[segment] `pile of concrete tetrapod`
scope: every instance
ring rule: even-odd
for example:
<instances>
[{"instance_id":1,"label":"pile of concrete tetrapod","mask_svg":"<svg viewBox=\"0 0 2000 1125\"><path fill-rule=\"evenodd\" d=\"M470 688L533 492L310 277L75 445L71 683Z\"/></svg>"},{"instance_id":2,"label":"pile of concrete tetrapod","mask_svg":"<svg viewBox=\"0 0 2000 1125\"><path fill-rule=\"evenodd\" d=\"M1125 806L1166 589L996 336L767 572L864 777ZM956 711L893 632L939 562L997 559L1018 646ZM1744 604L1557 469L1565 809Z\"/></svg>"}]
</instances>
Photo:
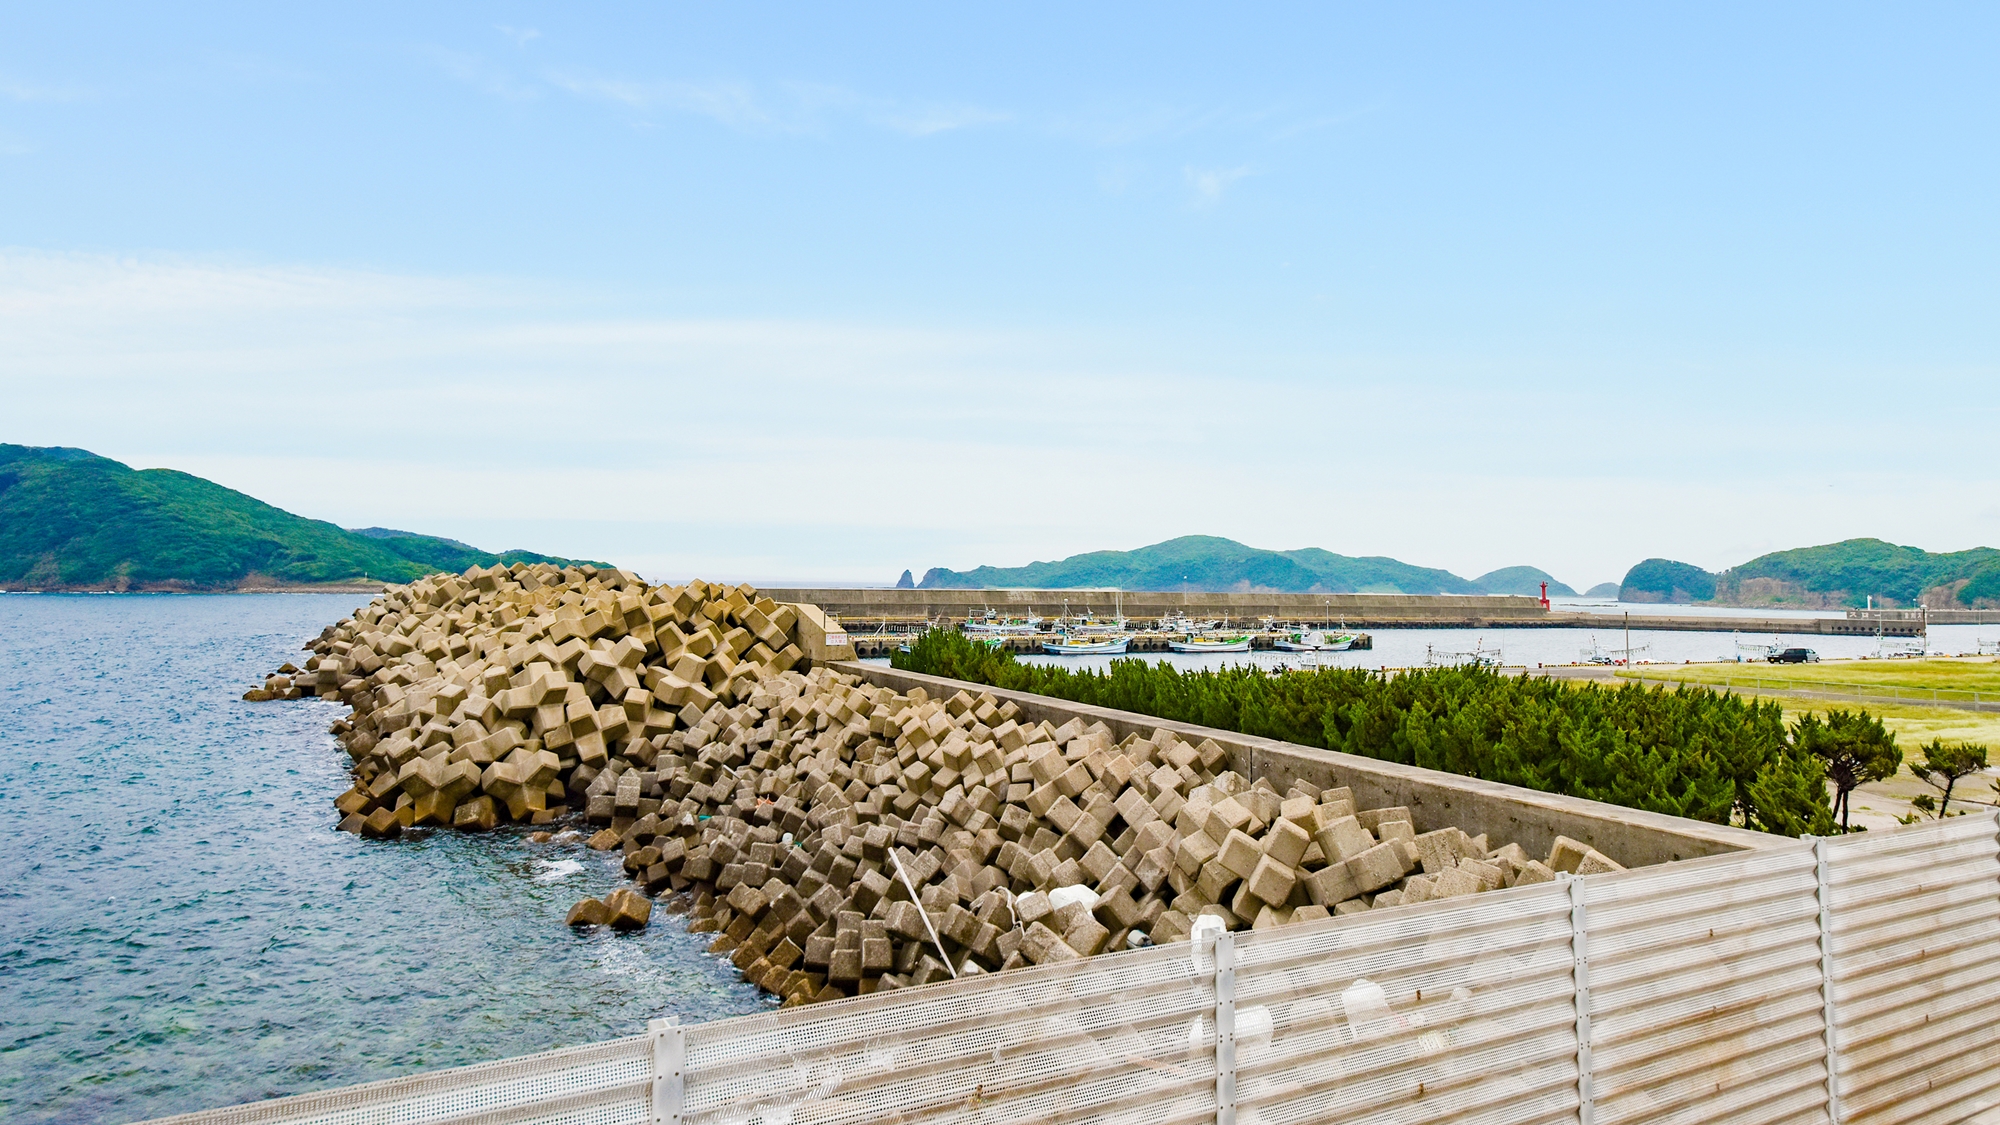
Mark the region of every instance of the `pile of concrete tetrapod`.
<instances>
[{"instance_id":1,"label":"pile of concrete tetrapod","mask_svg":"<svg viewBox=\"0 0 2000 1125\"><path fill-rule=\"evenodd\" d=\"M472 570L395 589L315 640L305 670L275 676L251 697L328 696L355 708L335 729L354 760L355 786L337 800L343 828L382 838L422 824L480 830L504 821L549 824L578 807L599 829L589 846L623 852L625 869L640 886L576 904L570 924L638 928L650 919L653 895L669 894L755 984L795 1004L1186 939L1202 914L1232 929L1269 927L1619 868L1611 859L1564 837L1543 860L1452 828L1417 834L1407 808L1356 809L1349 790L1244 780L1213 741L1192 745L1163 728L1117 740L1103 724L1025 722L1017 705L963 690L947 699L870 687L827 666L808 670L794 630L815 608L776 605L745 586L648 586L624 572L541 565Z\"/></svg>"}]
</instances>

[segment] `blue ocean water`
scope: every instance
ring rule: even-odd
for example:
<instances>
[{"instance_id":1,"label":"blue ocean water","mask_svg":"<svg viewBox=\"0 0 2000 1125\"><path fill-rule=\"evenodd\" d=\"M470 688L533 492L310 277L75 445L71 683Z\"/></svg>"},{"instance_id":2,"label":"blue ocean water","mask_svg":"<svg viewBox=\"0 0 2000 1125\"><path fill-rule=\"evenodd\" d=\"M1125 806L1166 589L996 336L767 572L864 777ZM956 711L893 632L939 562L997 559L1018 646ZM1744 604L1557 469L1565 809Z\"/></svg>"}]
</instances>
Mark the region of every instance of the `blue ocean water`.
<instances>
[{"instance_id":1,"label":"blue ocean water","mask_svg":"<svg viewBox=\"0 0 2000 1125\"><path fill-rule=\"evenodd\" d=\"M378 843L335 831L332 798L346 787L346 756L326 730L346 709L317 701L251 704L237 698L360 600L332 595L156 596L0 596L0 1120L23 1122L130 1120L365 1081L631 1034L666 1013L691 1022L762 1009L769 1003L675 919L662 915L642 934L573 934L562 922L573 901L621 885L616 854L590 852L575 832L538 845L519 829L475 837L443 832Z\"/></svg>"}]
</instances>

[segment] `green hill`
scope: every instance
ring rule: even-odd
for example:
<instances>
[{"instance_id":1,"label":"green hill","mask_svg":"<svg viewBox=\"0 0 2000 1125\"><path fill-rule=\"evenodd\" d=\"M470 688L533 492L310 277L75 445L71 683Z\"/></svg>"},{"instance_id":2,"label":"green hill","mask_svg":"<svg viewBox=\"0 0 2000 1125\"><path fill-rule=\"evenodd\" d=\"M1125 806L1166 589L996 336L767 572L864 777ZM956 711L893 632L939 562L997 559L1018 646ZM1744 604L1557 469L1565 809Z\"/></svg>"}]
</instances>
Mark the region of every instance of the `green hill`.
<instances>
[{"instance_id":1,"label":"green hill","mask_svg":"<svg viewBox=\"0 0 2000 1125\"><path fill-rule=\"evenodd\" d=\"M1385 557L1347 557L1316 548L1287 551L1263 550L1213 536L1186 536L1130 551L1099 551L1011 568L983 566L964 572L935 567L926 573L919 588L944 589L1025 588L1060 589L1113 587L1137 591L1198 590L1330 593L1373 592L1416 594L1479 594L1482 588L1447 571L1418 567Z\"/></svg>"},{"instance_id":2,"label":"green hill","mask_svg":"<svg viewBox=\"0 0 2000 1125\"><path fill-rule=\"evenodd\" d=\"M435 571L518 561L570 561L523 552L489 554L452 540L377 529L354 533L327 522L306 519L191 474L165 469L138 470L83 450L0 444L0 586L45 589L166 589L215 590L278 585L306 585L369 580L404 582Z\"/></svg>"},{"instance_id":3,"label":"green hill","mask_svg":"<svg viewBox=\"0 0 2000 1125\"><path fill-rule=\"evenodd\" d=\"M1643 560L1629 571L1620 587L1619 600L1634 602L1688 602L1713 600L1716 592L1716 576L1692 564L1658 558Z\"/></svg>"},{"instance_id":4,"label":"green hill","mask_svg":"<svg viewBox=\"0 0 2000 1125\"><path fill-rule=\"evenodd\" d=\"M1907 607L1922 603L1938 608L2000 605L2000 551L1985 547L1956 552L1935 553L1874 539L1853 539L1829 544L1770 553L1715 574L1689 564L1651 558L1631 569L1621 589L1621 599L1645 601L1699 601L1741 606L1788 605L1811 607L1862 607L1872 595L1876 606Z\"/></svg>"},{"instance_id":5,"label":"green hill","mask_svg":"<svg viewBox=\"0 0 2000 1125\"><path fill-rule=\"evenodd\" d=\"M1546 582L1548 595L1568 597L1576 596L1576 590L1558 581L1546 572L1531 566L1515 566L1492 571L1471 581L1489 594L1540 597L1541 583Z\"/></svg>"}]
</instances>

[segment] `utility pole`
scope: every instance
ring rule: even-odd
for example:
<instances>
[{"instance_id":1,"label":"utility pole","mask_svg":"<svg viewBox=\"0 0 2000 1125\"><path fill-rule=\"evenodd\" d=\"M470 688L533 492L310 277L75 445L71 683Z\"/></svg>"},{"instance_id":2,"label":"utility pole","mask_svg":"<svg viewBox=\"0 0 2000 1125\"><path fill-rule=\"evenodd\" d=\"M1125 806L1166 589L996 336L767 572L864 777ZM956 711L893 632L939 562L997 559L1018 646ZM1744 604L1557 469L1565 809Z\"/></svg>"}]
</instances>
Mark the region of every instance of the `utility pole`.
<instances>
[{"instance_id":1,"label":"utility pole","mask_svg":"<svg viewBox=\"0 0 2000 1125\"><path fill-rule=\"evenodd\" d=\"M1624 612L1624 620L1625 654L1624 664L1629 668L1632 662L1632 649L1630 639L1629 610Z\"/></svg>"}]
</instances>

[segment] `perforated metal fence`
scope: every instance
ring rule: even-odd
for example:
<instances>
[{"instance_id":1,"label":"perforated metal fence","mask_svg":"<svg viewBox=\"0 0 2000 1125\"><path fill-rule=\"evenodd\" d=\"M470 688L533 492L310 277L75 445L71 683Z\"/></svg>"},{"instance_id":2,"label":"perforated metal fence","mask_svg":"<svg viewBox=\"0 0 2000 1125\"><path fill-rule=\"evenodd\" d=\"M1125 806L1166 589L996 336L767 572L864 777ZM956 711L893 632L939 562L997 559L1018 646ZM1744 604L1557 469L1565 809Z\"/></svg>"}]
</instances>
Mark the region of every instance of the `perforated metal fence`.
<instances>
[{"instance_id":1,"label":"perforated metal fence","mask_svg":"<svg viewBox=\"0 0 2000 1125\"><path fill-rule=\"evenodd\" d=\"M1472 896L684 1027L659 1020L647 1035L414 1077L164 1119L180 1125L398 1125L402 1123L648 1125L1102 1122L1280 1125L1309 1122L1496 1125L1560 1122L2000 1123L2000 823L1987 815Z\"/></svg>"}]
</instances>

